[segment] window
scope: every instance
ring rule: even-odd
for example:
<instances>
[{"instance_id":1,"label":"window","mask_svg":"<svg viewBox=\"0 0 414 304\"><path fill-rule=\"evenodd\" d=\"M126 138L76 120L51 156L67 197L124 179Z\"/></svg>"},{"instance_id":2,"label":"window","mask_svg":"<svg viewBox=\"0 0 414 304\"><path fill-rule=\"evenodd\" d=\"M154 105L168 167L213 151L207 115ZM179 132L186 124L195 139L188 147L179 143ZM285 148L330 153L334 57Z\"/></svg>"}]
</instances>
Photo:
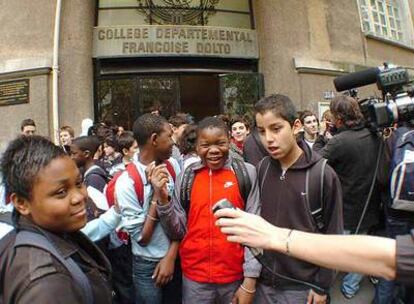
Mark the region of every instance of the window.
<instances>
[{"instance_id":1,"label":"window","mask_svg":"<svg viewBox=\"0 0 414 304\"><path fill-rule=\"evenodd\" d=\"M412 46L413 44L413 27L407 0L359 0L360 13L363 32L404 44Z\"/></svg>"}]
</instances>

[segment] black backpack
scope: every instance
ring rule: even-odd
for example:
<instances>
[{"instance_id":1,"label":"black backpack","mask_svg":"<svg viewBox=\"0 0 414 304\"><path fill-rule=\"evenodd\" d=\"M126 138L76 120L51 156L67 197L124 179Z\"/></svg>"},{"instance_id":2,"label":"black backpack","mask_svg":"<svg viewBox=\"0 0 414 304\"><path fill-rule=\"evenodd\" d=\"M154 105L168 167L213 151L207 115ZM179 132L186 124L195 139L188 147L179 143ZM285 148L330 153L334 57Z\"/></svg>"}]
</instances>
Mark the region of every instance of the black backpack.
<instances>
[{"instance_id":1,"label":"black backpack","mask_svg":"<svg viewBox=\"0 0 414 304\"><path fill-rule=\"evenodd\" d=\"M327 163L327 159L322 158L312 166L306 170L305 187L305 192L306 194L305 199L309 207L315 226L319 230L317 231L323 232L325 227L325 220L323 216L324 206L324 201L323 197L324 191L324 176L325 168ZM264 180L267 174L267 171L270 165L271 156L267 156L257 165L258 171L259 190L262 191Z\"/></svg>"},{"instance_id":2,"label":"black backpack","mask_svg":"<svg viewBox=\"0 0 414 304\"><path fill-rule=\"evenodd\" d=\"M61 254L46 237L39 233L26 230L22 230L16 233L14 229L0 240L0 304L4 303L3 300L2 290L4 290L4 279L5 271L13 258L5 259L4 255L7 249L11 246L14 248L26 246L36 247L48 252L55 258L65 267L81 290L84 304L94 304L92 289L88 278L72 258L64 258ZM0 213L0 222L12 225L11 211L6 213Z\"/></svg>"},{"instance_id":3,"label":"black backpack","mask_svg":"<svg viewBox=\"0 0 414 304\"><path fill-rule=\"evenodd\" d=\"M396 137L391 160L391 174L390 189L391 199L389 207L394 208L392 209L414 212L414 130L406 127L399 127L394 133Z\"/></svg>"},{"instance_id":4,"label":"black backpack","mask_svg":"<svg viewBox=\"0 0 414 304\"><path fill-rule=\"evenodd\" d=\"M244 202L246 202L250 192L252 185L245 163L241 160L236 158L231 158L231 165L234 172L239 185L241 194ZM193 163L186 168L182 176L181 183L180 194L181 200L181 204L187 215L189 210L190 204L190 199L192 187L194 180L195 174L194 167L200 165L197 163Z\"/></svg>"}]
</instances>

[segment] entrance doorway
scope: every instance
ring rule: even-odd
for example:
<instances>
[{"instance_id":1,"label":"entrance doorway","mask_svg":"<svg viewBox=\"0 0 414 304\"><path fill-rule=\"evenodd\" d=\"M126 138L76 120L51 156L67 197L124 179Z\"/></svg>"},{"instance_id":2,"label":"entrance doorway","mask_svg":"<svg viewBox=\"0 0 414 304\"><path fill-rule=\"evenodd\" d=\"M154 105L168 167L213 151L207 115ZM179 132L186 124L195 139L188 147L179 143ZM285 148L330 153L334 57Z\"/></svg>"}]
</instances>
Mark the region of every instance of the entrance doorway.
<instances>
[{"instance_id":1,"label":"entrance doorway","mask_svg":"<svg viewBox=\"0 0 414 304\"><path fill-rule=\"evenodd\" d=\"M137 117L158 107L162 115L167 118L177 112L187 112L194 116L196 121L208 116L224 113L230 115L236 114L243 115L251 113L254 104L263 94L263 84L261 75L256 73L224 74L210 73L203 74L161 75L140 75L125 77L98 79L95 94L95 112L97 121L110 121L127 129L131 129L134 121Z\"/></svg>"},{"instance_id":2,"label":"entrance doorway","mask_svg":"<svg viewBox=\"0 0 414 304\"><path fill-rule=\"evenodd\" d=\"M217 74L211 75L185 75L179 77L180 81L180 101L181 107L180 111L187 113L189 113L198 121L207 116L217 115L221 113L220 104L220 89L219 78Z\"/></svg>"}]
</instances>

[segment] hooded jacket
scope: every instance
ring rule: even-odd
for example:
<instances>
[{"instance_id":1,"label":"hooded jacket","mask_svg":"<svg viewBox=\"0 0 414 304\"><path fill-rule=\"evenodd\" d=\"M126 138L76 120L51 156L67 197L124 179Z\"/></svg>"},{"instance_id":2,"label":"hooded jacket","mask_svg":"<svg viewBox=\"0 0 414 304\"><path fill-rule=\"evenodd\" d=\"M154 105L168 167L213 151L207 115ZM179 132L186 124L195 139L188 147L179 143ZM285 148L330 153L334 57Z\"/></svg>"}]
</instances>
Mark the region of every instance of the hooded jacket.
<instances>
[{"instance_id":1,"label":"hooded jacket","mask_svg":"<svg viewBox=\"0 0 414 304\"><path fill-rule=\"evenodd\" d=\"M3 303L11 304L16 303L22 304L41 303L59 303L64 304L83 303L81 290L67 269L53 256L45 250L28 246L23 246L16 248L8 246L0 262L1 278L4 285L0 286L3 298ZM79 232L56 234L40 228L25 218L20 216L19 223L19 229L40 233L50 240L63 257L70 257L78 264L89 280L94 298L94 303L112 303L111 270L111 266L103 253L83 234Z\"/></svg>"},{"instance_id":2,"label":"hooded jacket","mask_svg":"<svg viewBox=\"0 0 414 304\"><path fill-rule=\"evenodd\" d=\"M267 163L258 164L261 193L261 216L272 224L280 227L308 232L319 232L310 211L310 207L305 198L305 191L306 171L320 160L321 156L309 149L306 143L302 141L298 144L304 152L299 158L286 172L282 171L279 161L271 158ZM264 259L273 271L296 279L313 283L324 288L330 288L334 278L334 271L318 267L312 264L295 259L286 255L269 251L264 251ZM323 216L325 224L324 233L329 234L339 234L343 232L342 211L342 198L340 182L332 168L328 164L324 170ZM293 289L307 288L276 277L263 267L259 282L276 288ZM266 166L267 173L263 176L261 166ZM308 199L314 199L310 195Z\"/></svg>"},{"instance_id":3,"label":"hooded jacket","mask_svg":"<svg viewBox=\"0 0 414 304\"><path fill-rule=\"evenodd\" d=\"M246 162L250 163L255 166L266 156L268 156L268 153L261 142L256 128L247 137L243 147L243 156Z\"/></svg>"},{"instance_id":4,"label":"hooded jacket","mask_svg":"<svg viewBox=\"0 0 414 304\"><path fill-rule=\"evenodd\" d=\"M237 244L228 242L225 236L215 224L216 220L212 211L212 206L219 200L225 198L232 202L237 207L252 213L259 213L259 190L257 185L255 168L246 162L246 166L252 186L246 202L243 200L236 177L231 166L231 157L222 168L217 170L210 170L200 162L191 169L195 171L194 181L191 192L188 216L182 207L180 194L182 179L182 174L178 177L172 201L168 205L158 206L158 213L162 225L171 239L182 239L180 247L180 255L183 274L191 280L201 283L210 283L223 284L230 283L245 277L259 277L261 266L253 257L248 249Z\"/></svg>"}]
</instances>

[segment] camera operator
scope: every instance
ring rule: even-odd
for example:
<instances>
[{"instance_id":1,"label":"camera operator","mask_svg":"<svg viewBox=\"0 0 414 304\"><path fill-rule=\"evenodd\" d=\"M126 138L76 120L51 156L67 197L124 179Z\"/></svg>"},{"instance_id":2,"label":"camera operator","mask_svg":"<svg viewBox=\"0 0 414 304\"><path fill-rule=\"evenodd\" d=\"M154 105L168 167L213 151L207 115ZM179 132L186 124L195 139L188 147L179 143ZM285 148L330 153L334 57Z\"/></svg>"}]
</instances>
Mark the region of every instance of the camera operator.
<instances>
[{"instance_id":1,"label":"camera operator","mask_svg":"<svg viewBox=\"0 0 414 304\"><path fill-rule=\"evenodd\" d=\"M322 137L318 138L313 147L313 149L321 154L324 158L328 159L328 163L336 172L340 180L343 191L343 209L345 234L367 234L372 227L378 224L379 218L379 204L380 200L376 185L368 202L370 190L374 182L374 173L377 165L378 151L380 144L380 138L365 127L363 116L356 100L349 96L345 96L341 95L336 97L331 101L330 110L332 114L333 122L336 128L336 133L324 146L324 141ZM343 296L349 299L353 298L359 290L359 285L363 277L361 274L353 273L349 273L343 279L341 289ZM365 213L364 211L366 204L368 204Z\"/></svg>"},{"instance_id":2,"label":"camera operator","mask_svg":"<svg viewBox=\"0 0 414 304\"><path fill-rule=\"evenodd\" d=\"M387 237L395 239L398 236L409 234L414 227L414 213L411 211L399 210L393 208L393 200L390 191L390 185L392 177L392 170L398 162L397 158L395 154L399 154L397 146L402 138L414 131L414 126L412 122L401 122L396 129L386 141L384 152L381 161L381 169L378 173L378 177L381 193L381 199L383 202L385 214L385 224ZM376 289L374 301L375 304L400 303L412 303L414 300L414 293L404 286L392 280L380 279Z\"/></svg>"},{"instance_id":3,"label":"camera operator","mask_svg":"<svg viewBox=\"0 0 414 304\"><path fill-rule=\"evenodd\" d=\"M227 240L231 242L236 242L252 248L259 248L276 251L323 267L344 271L352 271L399 281L408 286L414 286L414 231L411 231L411 235L398 236L396 240L379 237L355 235L327 235L303 232L274 226L269 223L259 216L247 213L238 209L223 208L214 214L218 219L215 224L220 227L222 232L228 235Z\"/></svg>"}]
</instances>

